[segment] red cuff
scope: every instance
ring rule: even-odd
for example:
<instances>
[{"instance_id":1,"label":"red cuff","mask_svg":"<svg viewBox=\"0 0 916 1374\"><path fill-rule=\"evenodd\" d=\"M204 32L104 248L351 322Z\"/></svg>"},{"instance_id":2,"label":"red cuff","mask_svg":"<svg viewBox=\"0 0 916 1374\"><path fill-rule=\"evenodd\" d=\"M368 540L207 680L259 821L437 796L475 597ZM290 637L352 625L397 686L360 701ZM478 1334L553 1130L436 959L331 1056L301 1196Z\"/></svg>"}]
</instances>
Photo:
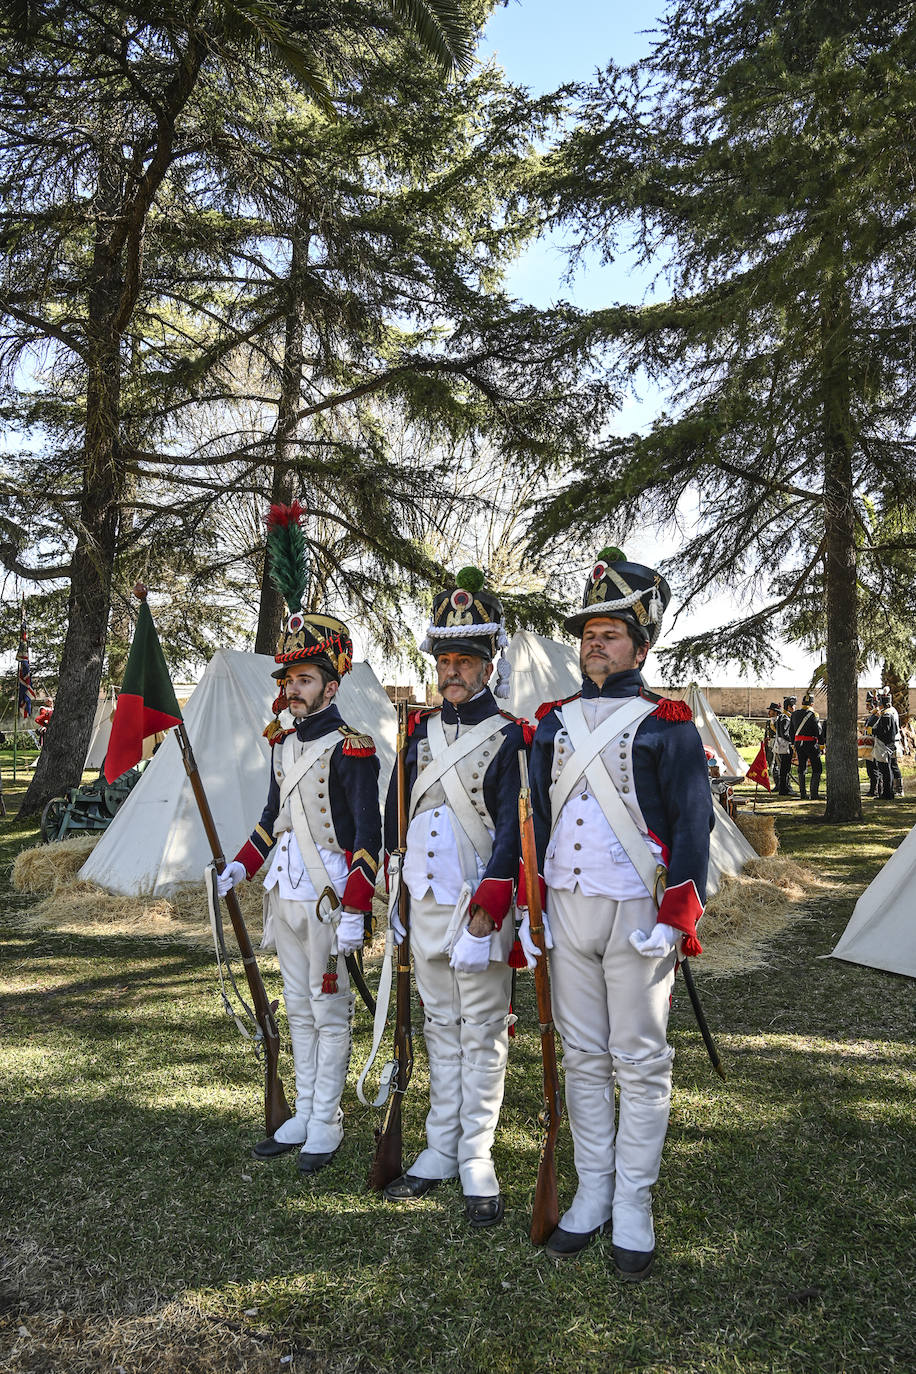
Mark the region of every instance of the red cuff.
<instances>
[{"instance_id":1,"label":"red cuff","mask_svg":"<svg viewBox=\"0 0 916 1374\"><path fill-rule=\"evenodd\" d=\"M518 907L528 907L526 873L523 865L520 861L516 903ZM538 879L541 898L542 911L546 904L547 890L544 878L539 874Z\"/></svg>"},{"instance_id":2,"label":"red cuff","mask_svg":"<svg viewBox=\"0 0 916 1374\"><path fill-rule=\"evenodd\" d=\"M264 857L251 842L247 841L235 857L235 862L240 862L245 868L248 879L252 878L264 862Z\"/></svg>"},{"instance_id":3,"label":"red cuff","mask_svg":"<svg viewBox=\"0 0 916 1374\"><path fill-rule=\"evenodd\" d=\"M490 878L483 880L471 899L471 905L480 906L493 919L496 929L500 929L511 903L513 885L510 878L502 879Z\"/></svg>"},{"instance_id":4,"label":"red cuff","mask_svg":"<svg viewBox=\"0 0 916 1374\"><path fill-rule=\"evenodd\" d=\"M342 904L364 913L371 910L374 891L374 885L370 884L363 870L358 865L349 872L342 899Z\"/></svg>"},{"instance_id":5,"label":"red cuff","mask_svg":"<svg viewBox=\"0 0 916 1374\"><path fill-rule=\"evenodd\" d=\"M667 887L659 908L657 920L683 932L685 936L683 951L689 958L702 952L696 933L696 925L703 912L703 907L693 880L687 880L674 887Z\"/></svg>"}]
</instances>

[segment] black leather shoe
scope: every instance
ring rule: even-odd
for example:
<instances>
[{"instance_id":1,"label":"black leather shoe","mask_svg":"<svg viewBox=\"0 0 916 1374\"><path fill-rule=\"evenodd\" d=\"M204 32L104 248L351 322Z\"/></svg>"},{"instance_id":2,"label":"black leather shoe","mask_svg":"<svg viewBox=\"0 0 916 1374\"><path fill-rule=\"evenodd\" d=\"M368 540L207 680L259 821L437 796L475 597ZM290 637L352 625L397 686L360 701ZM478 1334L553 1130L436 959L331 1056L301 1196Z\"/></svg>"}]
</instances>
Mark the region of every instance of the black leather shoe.
<instances>
[{"instance_id":1,"label":"black leather shoe","mask_svg":"<svg viewBox=\"0 0 916 1374\"><path fill-rule=\"evenodd\" d=\"M480 1196L466 1195L464 1200L467 1219L473 1227L485 1227L494 1225L500 1222L504 1215L504 1207L501 1193L494 1196Z\"/></svg>"},{"instance_id":2,"label":"black leather shoe","mask_svg":"<svg viewBox=\"0 0 916 1374\"><path fill-rule=\"evenodd\" d=\"M612 1249L613 1259L618 1275L625 1280L632 1282L639 1282L648 1277L652 1269L655 1253L655 1249L648 1252L641 1252L627 1249L613 1245Z\"/></svg>"},{"instance_id":3,"label":"black leather shoe","mask_svg":"<svg viewBox=\"0 0 916 1374\"><path fill-rule=\"evenodd\" d=\"M301 1143L283 1143L278 1141L273 1137L267 1137L256 1144L252 1149L252 1157L259 1159L270 1159L297 1149L301 1149Z\"/></svg>"},{"instance_id":4,"label":"black leather shoe","mask_svg":"<svg viewBox=\"0 0 916 1374\"><path fill-rule=\"evenodd\" d=\"M301 1148L297 1162L298 1172L303 1175L312 1175L317 1173L327 1165L337 1153L338 1146L335 1150L323 1153L310 1153Z\"/></svg>"},{"instance_id":5,"label":"black leather shoe","mask_svg":"<svg viewBox=\"0 0 916 1374\"><path fill-rule=\"evenodd\" d=\"M395 1202L418 1200L437 1187L442 1180L425 1178L413 1175L408 1172L402 1175L386 1186L383 1192L386 1199Z\"/></svg>"},{"instance_id":6,"label":"black leather shoe","mask_svg":"<svg viewBox=\"0 0 916 1374\"><path fill-rule=\"evenodd\" d=\"M549 1257L559 1259L572 1258L581 1253L590 1243L595 1236L603 1232L607 1223L603 1223L597 1227L584 1232L576 1232L565 1230L562 1226L558 1226L547 1240L546 1247L546 1252Z\"/></svg>"}]
</instances>

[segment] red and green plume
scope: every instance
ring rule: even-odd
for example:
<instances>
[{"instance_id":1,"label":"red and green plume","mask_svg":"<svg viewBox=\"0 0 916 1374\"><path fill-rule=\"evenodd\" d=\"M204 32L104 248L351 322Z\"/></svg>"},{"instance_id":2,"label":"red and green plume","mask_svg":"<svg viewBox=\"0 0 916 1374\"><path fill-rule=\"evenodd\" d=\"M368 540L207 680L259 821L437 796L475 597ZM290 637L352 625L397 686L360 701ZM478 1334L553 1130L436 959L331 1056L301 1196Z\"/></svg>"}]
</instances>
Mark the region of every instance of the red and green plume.
<instances>
[{"instance_id":1,"label":"red and green plume","mask_svg":"<svg viewBox=\"0 0 916 1374\"><path fill-rule=\"evenodd\" d=\"M272 504L266 520L267 528L266 554L269 574L274 585L284 598L291 613L299 610L309 583L309 554L301 522L304 511L300 503L295 499L291 505Z\"/></svg>"},{"instance_id":2,"label":"red and green plume","mask_svg":"<svg viewBox=\"0 0 916 1374\"><path fill-rule=\"evenodd\" d=\"M146 599L146 589L138 586L135 590L141 601L136 627L115 712L104 768L106 780L112 782L142 758L144 738L180 724L182 718L161 647Z\"/></svg>"}]
</instances>

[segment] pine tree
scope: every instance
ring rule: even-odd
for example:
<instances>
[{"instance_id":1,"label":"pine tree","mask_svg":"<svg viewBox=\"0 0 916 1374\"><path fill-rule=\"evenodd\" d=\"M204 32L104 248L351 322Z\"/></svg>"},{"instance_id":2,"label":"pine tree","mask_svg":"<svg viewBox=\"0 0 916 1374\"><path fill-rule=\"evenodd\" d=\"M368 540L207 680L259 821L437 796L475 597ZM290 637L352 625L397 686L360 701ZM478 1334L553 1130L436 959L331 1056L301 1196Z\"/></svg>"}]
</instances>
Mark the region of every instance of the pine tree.
<instances>
[{"instance_id":1,"label":"pine tree","mask_svg":"<svg viewBox=\"0 0 916 1374\"><path fill-rule=\"evenodd\" d=\"M615 364L672 386L671 408L647 434L609 440L559 499L549 503L539 530L545 538L598 523L669 522L681 498L698 499L699 525L668 571L687 604L714 589L765 594L766 605L710 633L680 641L666 655L672 674L730 660L766 673L776 636L791 631L799 606L812 591L823 597L830 704L828 818L849 821L861 815L856 754L856 675L859 658L857 556L867 551L873 577L901 546L871 547L863 504L867 499L880 519L887 506L912 505L916 490L913 440L916 397L911 325L916 301L916 230L912 146L916 99L916 37L910 5L784 0L673 4L651 59L638 71L609 70L588 95L579 125L553 157L543 189L558 214L572 219L612 257L619 237L632 233L645 262L656 262L672 284L670 299L641 307L611 307L592 316L588 338L612 348Z\"/></svg>"}]
</instances>

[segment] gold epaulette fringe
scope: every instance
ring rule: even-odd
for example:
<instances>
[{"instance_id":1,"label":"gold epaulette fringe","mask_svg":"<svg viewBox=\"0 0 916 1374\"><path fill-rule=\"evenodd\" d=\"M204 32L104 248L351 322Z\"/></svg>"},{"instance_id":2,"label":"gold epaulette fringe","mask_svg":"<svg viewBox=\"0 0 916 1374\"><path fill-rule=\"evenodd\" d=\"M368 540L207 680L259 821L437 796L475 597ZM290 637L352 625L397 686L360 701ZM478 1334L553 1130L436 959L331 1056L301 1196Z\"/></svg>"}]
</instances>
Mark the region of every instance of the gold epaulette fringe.
<instances>
[{"instance_id":1,"label":"gold epaulette fringe","mask_svg":"<svg viewBox=\"0 0 916 1374\"><path fill-rule=\"evenodd\" d=\"M344 725L338 728L344 736L343 749L344 754L351 757L370 757L376 753L376 748L373 738L368 735L359 733L348 726Z\"/></svg>"}]
</instances>

